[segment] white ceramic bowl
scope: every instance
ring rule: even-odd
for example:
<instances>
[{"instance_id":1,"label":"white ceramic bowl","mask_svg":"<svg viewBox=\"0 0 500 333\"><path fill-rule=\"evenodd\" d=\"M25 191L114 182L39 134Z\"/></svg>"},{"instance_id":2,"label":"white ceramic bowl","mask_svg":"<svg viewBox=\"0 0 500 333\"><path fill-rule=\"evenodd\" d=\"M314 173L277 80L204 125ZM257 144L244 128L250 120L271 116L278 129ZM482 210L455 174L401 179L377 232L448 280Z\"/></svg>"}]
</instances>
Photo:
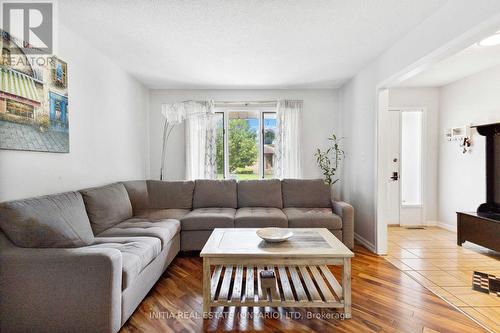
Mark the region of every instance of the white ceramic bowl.
<instances>
[{"instance_id":1,"label":"white ceramic bowl","mask_svg":"<svg viewBox=\"0 0 500 333\"><path fill-rule=\"evenodd\" d=\"M281 242L285 241L290 238L293 234L293 232L289 230L284 228L269 227L267 228L262 228L256 231L256 233L259 237L268 242Z\"/></svg>"}]
</instances>

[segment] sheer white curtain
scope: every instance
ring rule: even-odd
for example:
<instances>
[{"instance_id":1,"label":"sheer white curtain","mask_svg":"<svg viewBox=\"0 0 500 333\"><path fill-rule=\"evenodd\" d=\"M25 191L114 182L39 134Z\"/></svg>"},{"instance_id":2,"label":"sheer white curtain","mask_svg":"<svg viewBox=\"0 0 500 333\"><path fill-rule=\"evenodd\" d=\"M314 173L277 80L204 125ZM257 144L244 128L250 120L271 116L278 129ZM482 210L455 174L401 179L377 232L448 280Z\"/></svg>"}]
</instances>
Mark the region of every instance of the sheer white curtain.
<instances>
[{"instance_id":1,"label":"sheer white curtain","mask_svg":"<svg viewBox=\"0 0 500 333\"><path fill-rule=\"evenodd\" d=\"M303 101L282 100L278 100L277 107L277 131L275 140L274 171L275 178L283 179L284 178L302 178L301 148L301 142L300 138L301 134L301 117Z\"/></svg>"},{"instance_id":2,"label":"sheer white curtain","mask_svg":"<svg viewBox=\"0 0 500 333\"><path fill-rule=\"evenodd\" d=\"M216 136L214 110L214 104L212 100L208 102L190 102L186 107L185 136L186 140L186 179L190 180L199 179L214 179L216 166L215 162L216 156Z\"/></svg>"}]
</instances>

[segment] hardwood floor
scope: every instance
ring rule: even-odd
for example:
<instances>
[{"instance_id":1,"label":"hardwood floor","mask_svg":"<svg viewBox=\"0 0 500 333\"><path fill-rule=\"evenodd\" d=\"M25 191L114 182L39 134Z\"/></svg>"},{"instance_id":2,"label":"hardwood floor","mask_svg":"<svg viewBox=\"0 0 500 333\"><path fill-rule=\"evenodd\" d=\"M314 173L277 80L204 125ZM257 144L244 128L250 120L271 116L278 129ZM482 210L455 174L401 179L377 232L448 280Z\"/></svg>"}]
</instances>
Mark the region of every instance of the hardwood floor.
<instances>
[{"instance_id":1,"label":"hardwood floor","mask_svg":"<svg viewBox=\"0 0 500 333\"><path fill-rule=\"evenodd\" d=\"M202 309L202 260L197 257L177 257L120 332L221 332L225 331L300 332L487 332L467 317L381 257L377 256L360 246L356 245L352 266L352 319L346 320L335 319L340 314L332 310L302 310L290 308L241 308L212 308L213 314L211 319L204 320L200 317ZM340 278L340 270L336 266L332 270L336 277Z\"/></svg>"},{"instance_id":2,"label":"hardwood floor","mask_svg":"<svg viewBox=\"0 0 500 333\"><path fill-rule=\"evenodd\" d=\"M431 291L466 313L480 323L494 332L500 332L500 297L493 294L486 294L471 289L473 271L478 271L500 276L500 254L492 250L467 242L460 246L456 245L456 233L436 227L427 227L423 229L408 229L401 227L388 227L388 255L386 259Z\"/></svg>"}]
</instances>

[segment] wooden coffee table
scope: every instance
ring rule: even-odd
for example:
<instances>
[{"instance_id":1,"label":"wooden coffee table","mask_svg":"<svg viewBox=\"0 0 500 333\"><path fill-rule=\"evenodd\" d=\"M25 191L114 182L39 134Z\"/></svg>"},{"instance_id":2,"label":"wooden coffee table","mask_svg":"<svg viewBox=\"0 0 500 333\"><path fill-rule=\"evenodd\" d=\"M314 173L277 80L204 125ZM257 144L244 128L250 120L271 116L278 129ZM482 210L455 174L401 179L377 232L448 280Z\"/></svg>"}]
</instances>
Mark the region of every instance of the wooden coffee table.
<instances>
[{"instance_id":1,"label":"wooden coffee table","mask_svg":"<svg viewBox=\"0 0 500 333\"><path fill-rule=\"evenodd\" d=\"M266 243L255 234L258 229L240 228L221 228L214 230L200 254L203 259L203 311L206 315L212 306L247 306L344 308L344 318L351 318L351 259L354 255L347 247L325 228L310 228L290 229L294 234L288 241L281 243ZM277 279L276 288L264 289L260 287L259 272L263 270L274 270ZM329 270L328 265L343 265L341 285Z\"/></svg>"}]
</instances>

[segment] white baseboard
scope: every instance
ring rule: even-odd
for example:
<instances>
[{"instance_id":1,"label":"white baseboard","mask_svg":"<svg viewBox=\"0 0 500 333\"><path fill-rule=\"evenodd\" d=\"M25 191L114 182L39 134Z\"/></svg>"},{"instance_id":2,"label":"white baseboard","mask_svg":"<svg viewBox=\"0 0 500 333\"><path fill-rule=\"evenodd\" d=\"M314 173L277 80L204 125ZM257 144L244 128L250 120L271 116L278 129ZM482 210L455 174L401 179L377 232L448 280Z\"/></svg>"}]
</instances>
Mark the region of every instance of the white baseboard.
<instances>
[{"instance_id":1,"label":"white baseboard","mask_svg":"<svg viewBox=\"0 0 500 333\"><path fill-rule=\"evenodd\" d=\"M356 233L354 233L354 239L360 243L369 250L374 253L376 253L376 247L370 242L358 234Z\"/></svg>"},{"instance_id":2,"label":"white baseboard","mask_svg":"<svg viewBox=\"0 0 500 333\"><path fill-rule=\"evenodd\" d=\"M456 225L448 224L442 222L438 222L437 225L439 227L453 232L457 232L457 227Z\"/></svg>"}]
</instances>

